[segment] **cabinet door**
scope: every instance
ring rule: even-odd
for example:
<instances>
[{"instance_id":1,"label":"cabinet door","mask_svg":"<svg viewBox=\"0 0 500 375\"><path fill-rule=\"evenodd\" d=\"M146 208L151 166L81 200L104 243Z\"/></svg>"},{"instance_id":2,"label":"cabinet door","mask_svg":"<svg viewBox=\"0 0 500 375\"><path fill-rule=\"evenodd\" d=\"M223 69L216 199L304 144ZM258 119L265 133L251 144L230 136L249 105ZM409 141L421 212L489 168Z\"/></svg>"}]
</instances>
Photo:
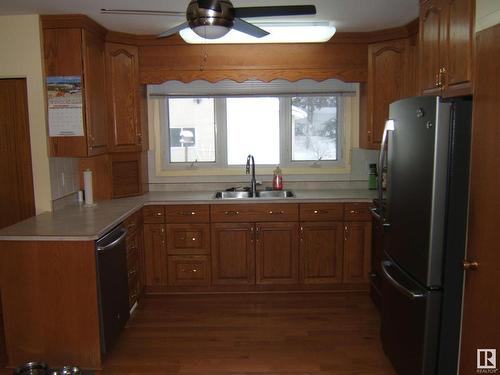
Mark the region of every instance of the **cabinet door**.
<instances>
[{"instance_id":1,"label":"cabinet door","mask_svg":"<svg viewBox=\"0 0 500 375\"><path fill-rule=\"evenodd\" d=\"M111 151L128 151L132 152L138 150L141 136L139 122L139 113L138 92L139 88L138 75L138 48L134 46L114 43L106 43L106 60L108 103L108 120L110 145Z\"/></svg>"},{"instance_id":2,"label":"cabinet door","mask_svg":"<svg viewBox=\"0 0 500 375\"><path fill-rule=\"evenodd\" d=\"M257 284L294 284L298 283L298 252L299 248L298 243L298 223L258 223L256 226L256 280Z\"/></svg>"},{"instance_id":3,"label":"cabinet door","mask_svg":"<svg viewBox=\"0 0 500 375\"><path fill-rule=\"evenodd\" d=\"M325 284L340 283L342 280L342 266L343 240L343 226L342 222L318 222L314 223L301 223L300 254L301 281L306 284Z\"/></svg>"},{"instance_id":4,"label":"cabinet door","mask_svg":"<svg viewBox=\"0 0 500 375\"><path fill-rule=\"evenodd\" d=\"M235 224L227 223L221 223L219 224L212 224L211 230L212 254L212 283L215 285L249 285L255 283L255 260L254 237L254 224L246 223L239 223Z\"/></svg>"},{"instance_id":5,"label":"cabinet door","mask_svg":"<svg viewBox=\"0 0 500 375\"><path fill-rule=\"evenodd\" d=\"M181 256L168 256L168 277L170 286L206 286L210 285L210 262L208 256L200 255L183 255Z\"/></svg>"},{"instance_id":6,"label":"cabinet door","mask_svg":"<svg viewBox=\"0 0 500 375\"><path fill-rule=\"evenodd\" d=\"M474 27L474 0L446 0L448 4L447 14L448 18L448 33L446 49L447 51L447 64L446 85L449 87L459 84L469 83L472 79L472 62Z\"/></svg>"},{"instance_id":7,"label":"cabinet door","mask_svg":"<svg viewBox=\"0 0 500 375\"><path fill-rule=\"evenodd\" d=\"M83 32L84 60L83 59L84 72L83 80L85 99L85 115L87 128L88 148L88 152L89 156L95 155L106 152L107 144L106 105L106 89L105 84L106 80L105 65L105 46L104 41L98 36L85 30Z\"/></svg>"},{"instance_id":8,"label":"cabinet door","mask_svg":"<svg viewBox=\"0 0 500 375\"><path fill-rule=\"evenodd\" d=\"M204 254L210 254L210 233L209 224L166 224L167 234L167 252L170 255L197 254L199 255Z\"/></svg>"},{"instance_id":9,"label":"cabinet door","mask_svg":"<svg viewBox=\"0 0 500 375\"><path fill-rule=\"evenodd\" d=\"M144 238L145 272L146 286L158 286L167 284L167 264L165 238L165 229L163 224L144 224Z\"/></svg>"},{"instance_id":10,"label":"cabinet door","mask_svg":"<svg viewBox=\"0 0 500 375\"><path fill-rule=\"evenodd\" d=\"M343 283L369 283L369 277L371 257L371 222L346 222L344 225L344 251L343 274Z\"/></svg>"},{"instance_id":11,"label":"cabinet door","mask_svg":"<svg viewBox=\"0 0 500 375\"><path fill-rule=\"evenodd\" d=\"M389 114L389 104L396 100L402 98L404 92L405 76L405 63L408 40L394 40L394 41L372 44L369 47L368 90L368 119L367 130L368 148L379 149L385 124Z\"/></svg>"},{"instance_id":12,"label":"cabinet door","mask_svg":"<svg viewBox=\"0 0 500 375\"><path fill-rule=\"evenodd\" d=\"M419 48L420 86L422 91L438 89L439 73L443 59L441 55L444 48L443 44L445 36L446 22L444 15L444 10L443 5L437 0L431 0L421 4L420 11L420 41Z\"/></svg>"}]
</instances>

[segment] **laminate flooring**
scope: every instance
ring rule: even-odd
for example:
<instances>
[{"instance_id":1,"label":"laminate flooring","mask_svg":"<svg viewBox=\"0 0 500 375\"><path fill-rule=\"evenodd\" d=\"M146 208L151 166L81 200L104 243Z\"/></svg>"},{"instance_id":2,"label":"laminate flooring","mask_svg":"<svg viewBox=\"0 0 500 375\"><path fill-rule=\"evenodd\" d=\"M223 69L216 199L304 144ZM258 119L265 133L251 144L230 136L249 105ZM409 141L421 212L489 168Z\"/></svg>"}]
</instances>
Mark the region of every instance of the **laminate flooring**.
<instances>
[{"instance_id":1,"label":"laminate flooring","mask_svg":"<svg viewBox=\"0 0 500 375\"><path fill-rule=\"evenodd\" d=\"M395 373L383 352L379 337L379 315L367 294L312 293L308 294L278 293L263 294L166 295L144 297L112 351L105 359L100 375L123 374L202 375L276 375L280 374L295 375L394 375Z\"/></svg>"}]
</instances>

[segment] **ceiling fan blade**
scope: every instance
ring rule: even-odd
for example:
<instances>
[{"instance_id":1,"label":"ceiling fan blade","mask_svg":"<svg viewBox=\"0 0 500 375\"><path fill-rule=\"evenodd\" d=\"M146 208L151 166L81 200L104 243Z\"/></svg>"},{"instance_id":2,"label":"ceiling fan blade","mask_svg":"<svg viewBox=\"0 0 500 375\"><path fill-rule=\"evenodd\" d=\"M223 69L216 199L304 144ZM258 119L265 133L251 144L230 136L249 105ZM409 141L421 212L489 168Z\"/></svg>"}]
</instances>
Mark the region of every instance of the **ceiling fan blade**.
<instances>
[{"instance_id":1,"label":"ceiling fan blade","mask_svg":"<svg viewBox=\"0 0 500 375\"><path fill-rule=\"evenodd\" d=\"M234 29L252 36L259 38L260 38L270 34L266 31L252 24L238 18L234 19L233 29Z\"/></svg>"},{"instance_id":2,"label":"ceiling fan blade","mask_svg":"<svg viewBox=\"0 0 500 375\"><path fill-rule=\"evenodd\" d=\"M109 9L103 8L100 10L101 14L120 14L143 15L151 15L172 16L185 16L185 12L169 11L146 10L123 9Z\"/></svg>"},{"instance_id":3,"label":"ceiling fan blade","mask_svg":"<svg viewBox=\"0 0 500 375\"><path fill-rule=\"evenodd\" d=\"M307 15L316 15L316 7L313 5L299 5L297 6L276 6L254 7L248 7L234 8L235 17L241 18L264 17L284 16Z\"/></svg>"},{"instance_id":4,"label":"ceiling fan blade","mask_svg":"<svg viewBox=\"0 0 500 375\"><path fill-rule=\"evenodd\" d=\"M162 38L170 36L177 33L181 30L187 28L189 28L189 26L188 22L185 22L181 24L167 30L168 31L163 32L156 37L158 38Z\"/></svg>"},{"instance_id":5,"label":"ceiling fan blade","mask_svg":"<svg viewBox=\"0 0 500 375\"><path fill-rule=\"evenodd\" d=\"M222 9L219 0L197 0L197 3L199 8L213 10L217 12L222 12Z\"/></svg>"}]
</instances>

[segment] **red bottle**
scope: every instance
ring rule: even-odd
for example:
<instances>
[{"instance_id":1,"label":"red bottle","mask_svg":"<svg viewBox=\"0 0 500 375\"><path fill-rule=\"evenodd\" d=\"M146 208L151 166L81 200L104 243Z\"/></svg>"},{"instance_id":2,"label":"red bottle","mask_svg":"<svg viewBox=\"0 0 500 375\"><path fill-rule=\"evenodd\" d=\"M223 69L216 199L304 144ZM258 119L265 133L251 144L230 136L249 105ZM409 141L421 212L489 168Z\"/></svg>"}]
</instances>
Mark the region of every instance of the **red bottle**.
<instances>
[{"instance_id":1,"label":"red bottle","mask_svg":"<svg viewBox=\"0 0 500 375\"><path fill-rule=\"evenodd\" d=\"M273 185L273 190L282 190L283 188L283 179L282 172L279 166L277 166L275 170L273 172L273 180L272 187Z\"/></svg>"}]
</instances>

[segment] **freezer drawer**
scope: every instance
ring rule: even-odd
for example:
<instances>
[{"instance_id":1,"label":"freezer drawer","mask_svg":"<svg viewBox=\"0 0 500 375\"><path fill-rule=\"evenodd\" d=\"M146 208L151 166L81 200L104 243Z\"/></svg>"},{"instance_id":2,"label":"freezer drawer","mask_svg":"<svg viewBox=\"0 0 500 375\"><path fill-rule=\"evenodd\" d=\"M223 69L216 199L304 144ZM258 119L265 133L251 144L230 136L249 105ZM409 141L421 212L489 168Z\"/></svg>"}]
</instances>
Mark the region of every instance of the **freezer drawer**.
<instances>
[{"instance_id":1,"label":"freezer drawer","mask_svg":"<svg viewBox=\"0 0 500 375\"><path fill-rule=\"evenodd\" d=\"M381 336L384 350L399 375L436 375L436 369L439 325L440 319L441 290L430 291L423 288L416 283L395 264L391 261L382 261L382 293Z\"/></svg>"}]
</instances>

